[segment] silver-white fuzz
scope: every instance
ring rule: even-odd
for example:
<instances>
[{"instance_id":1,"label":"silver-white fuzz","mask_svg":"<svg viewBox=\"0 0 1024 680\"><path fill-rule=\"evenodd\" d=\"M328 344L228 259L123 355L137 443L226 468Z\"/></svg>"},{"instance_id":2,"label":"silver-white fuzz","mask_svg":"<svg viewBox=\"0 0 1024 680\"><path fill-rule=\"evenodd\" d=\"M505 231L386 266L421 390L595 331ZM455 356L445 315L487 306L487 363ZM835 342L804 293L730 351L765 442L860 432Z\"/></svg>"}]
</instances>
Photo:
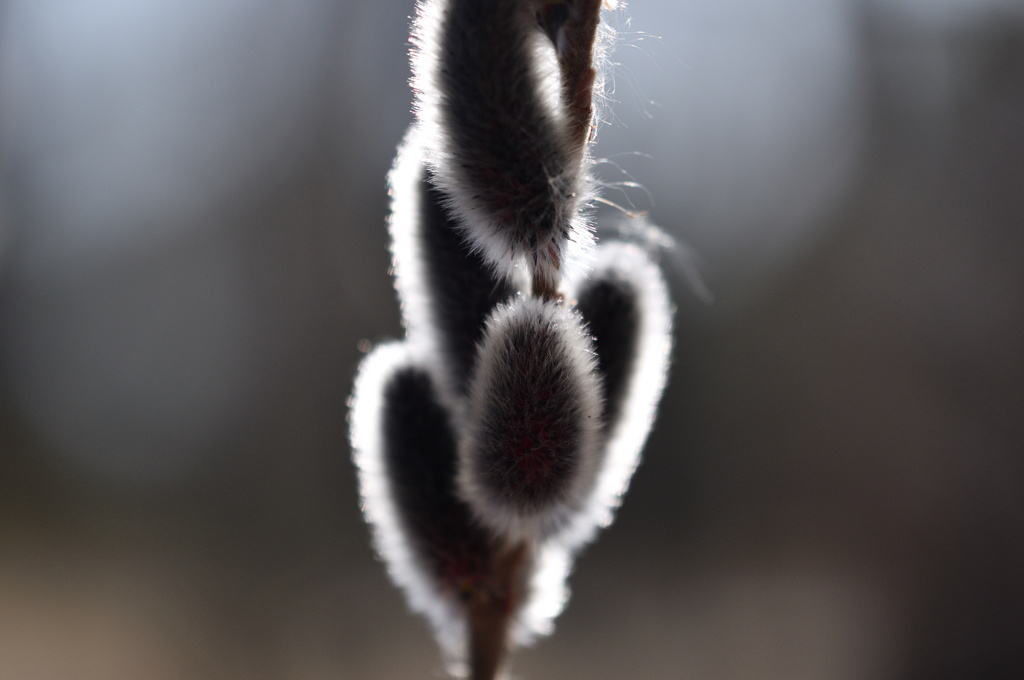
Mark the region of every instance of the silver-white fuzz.
<instances>
[{"instance_id":1,"label":"silver-white fuzz","mask_svg":"<svg viewBox=\"0 0 1024 680\"><path fill-rule=\"evenodd\" d=\"M518 644L526 644L539 635L547 635L567 602L566 581L576 552L603 527L610 524L628 486L651 428L666 379L671 349L672 307L663 275L638 246L613 242L598 246L593 273L568 282L570 296L587 282L611 276L634 284L640 315L637 331L639 339L621 410L604 437L590 427L585 430L592 443L583 446L584 470L569 487L563 501L536 515L521 516L514 506L499 503L466 472L474 463L460 462L463 471L457 480L467 501L483 524L503 535L531 535L536 552L528 588L513 623L512 638ZM382 458L383 385L398 371L410 365L433 375L438 386L444 383L429 343L412 342L412 333L406 342L380 345L362 361L350 406L351 440L360 486L361 506L373 533L375 547L383 559L393 580L404 590L411 608L427 617L450 664L458 665L465 657L466 613L454 592L438 588L400 523L395 492ZM514 304L543 308L539 316L562 317L561 329L585 383L592 379L594 360L578 315L555 304L520 298ZM473 411L473 404L481 404L490 389L494 398L502 397L479 380L466 402L458 404L458 411ZM600 386L576 387L592 414L600 411ZM484 355L493 364L507 364L507 356L495 342ZM463 436L460 459L469 455L472 434ZM503 327L514 322L508 307L500 312Z\"/></svg>"},{"instance_id":2,"label":"silver-white fuzz","mask_svg":"<svg viewBox=\"0 0 1024 680\"><path fill-rule=\"evenodd\" d=\"M567 105L562 94L555 46L538 23L536 14L543 0L424 0L419 3L412 36L414 108L424 139L426 160L439 185L446 188L450 208L471 246L483 255L499 274L510 275L523 264L553 288L564 274L584 268L593 240L592 229L581 209L593 194L586 149L574 141L567 118Z\"/></svg>"},{"instance_id":3,"label":"silver-white fuzz","mask_svg":"<svg viewBox=\"0 0 1024 680\"><path fill-rule=\"evenodd\" d=\"M636 330L638 342L619 412L606 433L605 452L601 470L592 493L587 499L584 512L577 515L559 537L568 548L575 549L591 540L598 529L610 525L640 461L640 455L652 427L667 380L673 343L672 334L674 309L666 282L660 270L637 245L618 242L610 242L599 245L595 252L594 269L589 275L569 282L570 298L588 281L614 278L631 283L635 288L639 319Z\"/></svg>"},{"instance_id":4,"label":"silver-white fuzz","mask_svg":"<svg viewBox=\"0 0 1024 680\"><path fill-rule=\"evenodd\" d=\"M421 213L421 197L416 189L423 166L423 148L421 136L417 127L413 126L406 133L387 179L390 199L390 213L388 219L393 274L402 318L409 340L421 346L426 354L437 355L440 341L436 336L438 325L433 317L434 306L429 297L430 288L426 279L426 264L418 232Z\"/></svg>"},{"instance_id":5,"label":"silver-white fuzz","mask_svg":"<svg viewBox=\"0 0 1024 680\"><path fill-rule=\"evenodd\" d=\"M579 314L557 302L522 297L496 308L488 319L483 340L480 345L459 447L459 490L479 521L499 535L535 540L546 538L569 524L591 495L602 460L602 387L591 339Z\"/></svg>"},{"instance_id":6,"label":"silver-white fuzz","mask_svg":"<svg viewBox=\"0 0 1024 680\"><path fill-rule=\"evenodd\" d=\"M444 324L440 316L447 301L437 299L435 287L430 281L429 268L438 264L428 263L424 219L424 198L421 188L425 159L422 130L413 124L398 149L398 153L388 177L391 206L388 224L391 239L392 271L399 300L402 319L409 341L415 344L426 356L445 357ZM443 401L459 415L457 395L460 391L455 374L451 371L439 371ZM520 290L528 289L529 283L522 269L516 269L511 278L511 285Z\"/></svg>"},{"instance_id":7,"label":"silver-white fuzz","mask_svg":"<svg viewBox=\"0 0 1024 680\"><path fill-rule=\"evenodd\" d=\"M391 204L388 222L392 260L392 272L399 301L402 322L407 334L407 342L415 346L422 355L436 357L442 354L435 306L429 295L431 288L428 283L419 223L422 210L422 196L417 190L423 165L423 153L422 136L416 126L411 126L401 144L387 180ZM456 403L456 389L449 371L437 371L442 398L451 406Z\"/></svg>"},{"instance_id":8,"label":"silver-white fuzz","mask_svg":"<svg viewBox=\"0 0 1024 680\"><path fill-rule=\"evenodd\" d=\"M372 531L374 547L383 560L393 581L404 591L410 607L425 616L430 622L436 637L450 664L457 664L465 657L466 635L466 620L456 592L440 588L429 578L430 571L403 526L397 506L399 496L384 460L385 435L383 417L386 409L384 385L400 370L411 366L437 377L429 358L410 343L394 342L378 346L361 361L350 403L350 440L359 483L360 505L365 518Z\"/></svg>"},{"instance_id":9,"label":"silver-white fuzz","mask_svg":"<svg viewBox=\"0 0 1024 680\"><path fill-rule=\"evenodd\" d=\"M566 580L577 552L611 521L637 465L665 385L671 349L672 309L663 275L639 247L617 242L595 247L585 210L593 193L588 149L592 139L593 97L602 87L594 63L610 40L609 29L597 27L602 0L419 0L411 41L416 120L402 144L389 178L392 263L406 334L404 342L381 345L362 360L350 406L351 440L362 504L377 549L413 609L427 616L455 675L470 667L474 677L496 678L505 649L548 633L567 600Z\"/></svg>"}]
</instances>

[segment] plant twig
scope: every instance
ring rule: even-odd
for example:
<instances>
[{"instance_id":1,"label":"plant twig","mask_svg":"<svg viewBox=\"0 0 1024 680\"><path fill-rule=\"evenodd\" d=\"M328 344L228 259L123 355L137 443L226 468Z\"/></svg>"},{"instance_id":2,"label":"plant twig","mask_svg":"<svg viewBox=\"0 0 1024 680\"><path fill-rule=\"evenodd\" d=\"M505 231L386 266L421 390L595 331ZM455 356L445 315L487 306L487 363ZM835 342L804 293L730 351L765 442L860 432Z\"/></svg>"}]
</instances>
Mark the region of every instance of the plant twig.
<instances>
[{"instance_id":1,"label":"plant twig","mask_svg":"<svg viewBox=\"0 0 1024 680\"><path fill-rule=\"evenodd\" d=\"M471 680L492 680L497 677L508 648L509 629L513 614L522 598L529 550L525 542L521 542L500 553L495 560L492 587L488 589L479 589L472 594L468 607L469 631L469 659Z\"/></svg>"}]
</instances>

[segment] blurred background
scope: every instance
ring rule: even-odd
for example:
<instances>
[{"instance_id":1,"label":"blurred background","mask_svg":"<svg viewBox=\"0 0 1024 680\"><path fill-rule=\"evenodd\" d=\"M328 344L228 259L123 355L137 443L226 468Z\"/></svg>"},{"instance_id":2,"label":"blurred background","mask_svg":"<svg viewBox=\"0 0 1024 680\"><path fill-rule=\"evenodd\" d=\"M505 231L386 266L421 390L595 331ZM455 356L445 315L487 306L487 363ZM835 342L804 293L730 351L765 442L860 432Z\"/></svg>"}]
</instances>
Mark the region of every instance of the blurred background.
<instances>
[{"instance_id":1,"label":"blurred background","mask_svg":"<svg viewBox=\"0 0 1024 680\"><path fill-rule=\"evenodd\" d=\"M618 520L581 558L572 580L574 595L553 636L514 657L517 678L843 679L1024 678L1024 5L1018 0L638 0L608 19L618 32L596 153L607 200L645 212L681 245L659 253L678 306L674 367L658 422ZM385 175L410 116L406 41L413 0L0 0L0 679L439 679L442 666L425 622L411 616L368 546L347 445L346 403L362 347L402 332L387 272ZM622 210L601 209L603 235L622 231ZM695 268L714 297L702 302L689 280Z\"/></svg>"}]
</instances>

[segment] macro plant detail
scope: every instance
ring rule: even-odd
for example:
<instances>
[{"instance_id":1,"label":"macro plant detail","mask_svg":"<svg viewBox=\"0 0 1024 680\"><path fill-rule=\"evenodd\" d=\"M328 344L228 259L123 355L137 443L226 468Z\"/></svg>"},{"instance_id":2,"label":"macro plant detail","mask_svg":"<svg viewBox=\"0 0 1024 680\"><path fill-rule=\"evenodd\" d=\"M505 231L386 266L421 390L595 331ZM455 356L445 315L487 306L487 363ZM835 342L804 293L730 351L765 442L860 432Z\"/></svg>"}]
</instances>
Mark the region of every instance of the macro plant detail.
<instances>
[{"instance_id":1,"label":"macro plant detail","mask_svg":"<svg viewBox=\"0 0 1024 680\"><path fill-rule=\"evenodd\" d=\"M351 404L351 438L365 517L372 529L376 548L413 609L428 617L453 674L488 680L499 674L507 649L548 633L567 599L566 580L576 553L611 521L637 464L665 384L671 343L671 303L659 269L637 245L614 242L595 244L587 206L594 193L588 149L595 133L593 97L601 85L595 63L602 49L601 0L425 0L419 4L411 38L416 119L401 145L389 179L393 268L406 338L376 347L361 363Z\"/></svg>"}]
</instances>

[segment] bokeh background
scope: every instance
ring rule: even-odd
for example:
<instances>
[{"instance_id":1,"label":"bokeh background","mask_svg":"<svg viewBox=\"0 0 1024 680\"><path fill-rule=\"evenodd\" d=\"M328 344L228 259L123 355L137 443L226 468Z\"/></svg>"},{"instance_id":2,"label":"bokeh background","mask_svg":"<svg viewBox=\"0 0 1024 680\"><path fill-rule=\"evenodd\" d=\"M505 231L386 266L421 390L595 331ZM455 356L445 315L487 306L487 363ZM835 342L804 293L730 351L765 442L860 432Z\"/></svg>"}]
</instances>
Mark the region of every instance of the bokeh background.
<instances>
[{"instance_id":1,"label":"bokeh background","mask_svg":"<svg viewBox=\"0 0 1024 680\"><path fill-rule=\"evenodd\" d=\"M609 18L618 31L596 155L605 197L629 211L646 211L679 245L659 252L678 306L674 366L659 420L618 521L582 556L572 580L574 595L553 636L514 657L519 678L866 680L1024 677L1024 4L1016 0L638 0ZM411 616L369 548L347 447L346 403L362 346L401 334L387 271L385 174L410 117L406 37L412 0L0 0L0 679L439 679L443 669L425 623ZM602 234L665 241L623 224L623 210L601 209ZM714 298L702 300L691 283L696 270Z\"/></svg>"}]
</instances>

